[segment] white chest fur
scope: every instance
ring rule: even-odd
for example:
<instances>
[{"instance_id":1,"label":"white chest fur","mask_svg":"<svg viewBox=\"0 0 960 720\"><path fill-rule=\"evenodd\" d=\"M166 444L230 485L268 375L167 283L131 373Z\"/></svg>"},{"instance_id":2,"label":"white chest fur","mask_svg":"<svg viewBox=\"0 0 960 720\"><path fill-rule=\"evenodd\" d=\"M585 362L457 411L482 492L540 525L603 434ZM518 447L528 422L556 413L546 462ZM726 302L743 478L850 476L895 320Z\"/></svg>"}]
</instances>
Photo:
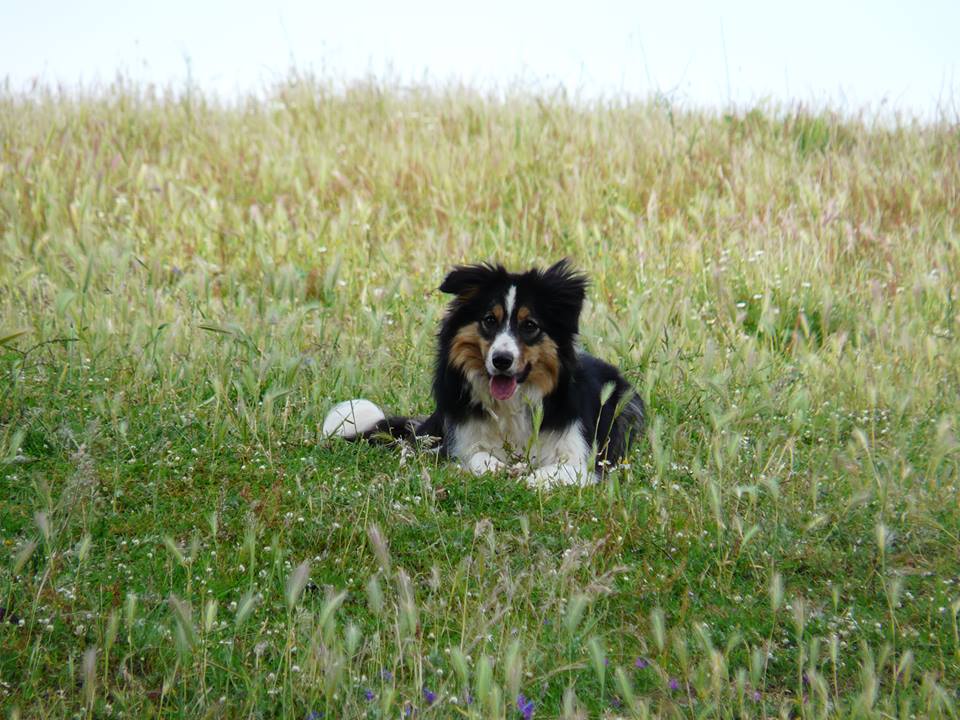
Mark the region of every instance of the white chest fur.
<instances>
[{"instance_id":1,"label":"white chest fur","mask_svg":"<svg viewBox=\"0 0 960 720\"><path fill-rule=\"evenodd\" d=\"M525 407L520 407L514 412L489 412L485 417L473 419L457 426L454 432L454 441L451 449L453 455L461 459L467 459L476 452L488 452L504 462L508 462L526 457L533 433L533 413Z\"/></svg>"},{"instance_id":2,"label":"white chest fur","mask_svg":"<svg viewBox=\"0 0 960 720\"><path fill-rule=\"evenodd\" d=\"M488 395L484 400L485 415L457 425L453 430L450 452L475 474L504 470L509 463L528 460L534 471L525 478L528 484L536 486L548 486L560 484L587 484L595 480L590 459L590 448L584 440L579 421L561 430L542 431L534 438L534 416L541 406L541 398L525 388L509 401L500 402L489 397L485 385L475 390Z\"/></svg>"},{"instance_id":3,"label":"white chest fur","mask_svg":"<svg viewBox=\"0 0 960 720\"><path fill-rule=\"evenodd\" d=\"M455 428L451 450L453 455L467 461L475 452L488 452L504 463L527 456L533 432L533 416L542 406L542 398L535 387L522 385L509 401L498 401L491 396L486 379L471 378L472 395L479 400L485 410L484 415L459 425Z\"/></svg>"}]
</instances>

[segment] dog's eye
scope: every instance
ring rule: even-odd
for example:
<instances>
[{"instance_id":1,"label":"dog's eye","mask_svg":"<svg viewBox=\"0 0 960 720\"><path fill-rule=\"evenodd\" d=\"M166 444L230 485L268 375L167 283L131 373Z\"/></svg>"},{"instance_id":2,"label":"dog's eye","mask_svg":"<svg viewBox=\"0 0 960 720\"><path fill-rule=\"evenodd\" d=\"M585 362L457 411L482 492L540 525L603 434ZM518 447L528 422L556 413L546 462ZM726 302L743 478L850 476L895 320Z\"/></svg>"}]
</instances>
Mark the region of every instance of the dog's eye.
<instances>
[{"instance_id":1,"label":"dog's eye","mask_svg":"<svg viewBox=\"0 0 960 720\"><path fill-rule=\"evenodd\" d=\"M485 328L490 329L494 328L498 323L496 317L491 313L483 317L482 323Z\"/></svg>"},{"instance_id":2,"label":"dog's eye","mask_svg":"<svg viewBox=\"0 0 960 720\"><path fill-rule=\"evenodd\" d=\"M539 329L537 324L533 321L528 319L521 324L521 330L525 333L533 335Z\"/></svg>"}]
</instances>

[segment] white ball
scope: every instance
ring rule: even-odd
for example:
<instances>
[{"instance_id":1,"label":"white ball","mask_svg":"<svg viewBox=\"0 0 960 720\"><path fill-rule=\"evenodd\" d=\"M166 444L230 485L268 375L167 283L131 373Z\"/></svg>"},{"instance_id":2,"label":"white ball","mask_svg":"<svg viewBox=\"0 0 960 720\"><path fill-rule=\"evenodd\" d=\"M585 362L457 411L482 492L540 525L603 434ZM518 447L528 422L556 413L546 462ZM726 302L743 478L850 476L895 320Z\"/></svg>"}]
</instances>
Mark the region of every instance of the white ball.
<instances>
[{"instance_id":1,"label":"white ball","mask_svg":"<svg viewBox=\"0 0 960 720\"><path fill-rule=\"evenodd\" d=\"M386 417L381 409L373 403L365 399L356 399L338 403L328 413L324 421L322 431L323 437L342 437L348 439L354 438L359 434L369 430Z\"/></svg>"}]
</instances>

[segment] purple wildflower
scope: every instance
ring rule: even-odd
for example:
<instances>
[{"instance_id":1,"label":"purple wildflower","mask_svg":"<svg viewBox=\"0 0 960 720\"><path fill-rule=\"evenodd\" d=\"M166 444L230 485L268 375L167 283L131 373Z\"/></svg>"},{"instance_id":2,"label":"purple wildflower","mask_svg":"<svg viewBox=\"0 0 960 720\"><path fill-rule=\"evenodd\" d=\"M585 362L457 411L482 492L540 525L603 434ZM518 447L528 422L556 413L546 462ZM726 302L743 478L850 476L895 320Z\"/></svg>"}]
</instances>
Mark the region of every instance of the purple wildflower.
<instances>
[{"instance_id":1,"label":"purple wildflower","mask_svg":"<svg viewBox=\"0 0 960 720\"><path fill-rule=\"evenodd\" d=\"M679 689L680 685L679 681L675 678L670 678L668 685L670 690L675 691Z\"/></svg>"},{"instance_id":2,"label":"purple wildflower","mask_svg":"<svg viewBox=\"0 0 960 720\"><path fill-rule=\"evenodd\" d=\"M305 716L305 720L320 720L323 716L323 712L311 711Z\"/></svg>"},{"instance_id":3,"label":"purple wildflower","mask_svg":"<svg viewBox=\"0 0 960 720\"><path fill-rule=\"evenodd\" d=\"M423 694L424 698L428 706L432 705L436 699L436 694L427 688L423 688Z\"/></svg>"},{"instance_id":4,"label":"purple wildflower","mask_svg":"<svg viewBox=\"0 0 960 720\"><path fill-rule=\"evenodd\" d=\"M368 702L374 700L375 696L374 692L370 689L369 688L364 691L364 696Z\"/></svg>"},{"instance_id":5,"label":"purple wildflower","mask_svg":"<svg viewBox=\"0 0 960 720\"><path fill-rule=\"evenodd\" d=\"M758 702L761 700L762 696L760 691L759 690L755 690L752 695L752 697L753 701Z\"/></svg>"},{"instance_id":6,"label":"purple wildflower","mask_svg":"<svg viewBox=\"0 0 960 720\"><path fill-rule=\"evenodd\" d=\"M521 714L524 720L531 720L535 706L533 701L526 698L524 694L520 693L517 698L517 707Z\"/></svg>"},{"instance_id":7,"label":"purple wildflower","mask_svg":"<svg viewBox=\"0 0 960 720\"><path fill-rule=\"evenodd\" d=\"M393 676L392 672L384 668L381 672L381 677L388 682L393 680Z\"/></svg>"},{"instance_id":8,"label":"purple wildflower","mask_svg":"<svg viewBox=\"0 0 960 720\"><path fill-rule=\"evenodd\" d=\"M635 667L638 669L646 669L649 665L649 661L642 657L638 657L635 662Z\"/></svg>"}]
</instances>

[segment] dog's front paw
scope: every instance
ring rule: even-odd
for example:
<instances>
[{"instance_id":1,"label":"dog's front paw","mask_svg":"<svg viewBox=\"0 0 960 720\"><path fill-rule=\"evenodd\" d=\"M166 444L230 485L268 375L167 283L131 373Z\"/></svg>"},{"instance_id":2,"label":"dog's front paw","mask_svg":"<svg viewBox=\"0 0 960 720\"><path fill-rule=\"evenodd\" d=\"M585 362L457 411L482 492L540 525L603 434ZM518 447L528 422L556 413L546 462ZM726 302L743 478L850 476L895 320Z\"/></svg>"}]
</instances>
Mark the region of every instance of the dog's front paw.
<instances>
[{"instance_id":1,"label":"dog's front paw","mask_svg":"<svg viewBox=\"0 0 960 720\"><path fill-rule=\"evenodd\" d=\"M470 457L466 464L466 469L476 475L500 472L507 468L506 464L492 454L485 452L477 452Z\"/></svg>"},{"instance_id":2,"label":"dog's front paw","mask_svg":"<svg viewBox=\"0 0 960 720\"><path fill-rule=\"evenodd\" d=\"M534 489L550 489L555 487L575 485L586 486L593 484L596 479L594 472L580 465L562 464L556 464L540 467L522 478L527 486Z\"/></svg>"}]
</instances>

